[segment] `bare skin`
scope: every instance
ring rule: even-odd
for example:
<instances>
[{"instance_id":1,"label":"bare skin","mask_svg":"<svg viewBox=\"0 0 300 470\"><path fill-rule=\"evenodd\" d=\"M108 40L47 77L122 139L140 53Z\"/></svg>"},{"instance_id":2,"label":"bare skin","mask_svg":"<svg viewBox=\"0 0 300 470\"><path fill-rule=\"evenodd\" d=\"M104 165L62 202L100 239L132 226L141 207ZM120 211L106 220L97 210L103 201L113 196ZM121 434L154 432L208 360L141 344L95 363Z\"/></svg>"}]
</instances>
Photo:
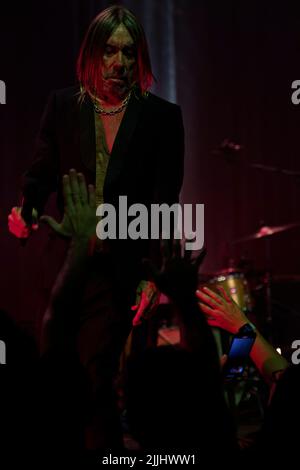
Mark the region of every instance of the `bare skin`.
<instances>
[{"instance_id":1,"label":"bare skin","mask_svg":"<svg viewBox=\"0 0 300 470\"><path fill-rule=\"evenodd\" d=\"M235 335L244 324L249 322L246 316L221 285L218 289L219 295L210 289L206 287L196 291L196 295L199 301L200 310L207 316L208 325L221 328ZM267 383L272 384L277 372L284 371L289 365L285 358L276 351L271 344L266 341L260 333L256 330L256 339L250 354L251 358Z\"/></svg>"},{"instance_id":2,"label":"bare skin","mask_svg":"<svg viewBox=\"0 0 300 470\"><path fill-rule=\"evenodd\" d=\"M109 38L105 46L101 69L102 73L102 86L99 95L96 99L101 108L108 111L112 111L120 107L127 96L136 78L136 58L134 42L126 27L121 23ZM100 115L105 134L106 142L109 153L111 153L115 139L125 112L125 108L122 112L112 115Z\"/></svg>"},{"instance_id":3,"label":"bare skin","mask_svg":"<svg viewBox=\"0 0 300 470\"><path fill-rule=\"evenodd\" d=\"M101 69L102 73L102 79L101 88L98 98L100 104L104 109L114 107L118 107L126 97L135 81L136 81L136 74L137 66L135 45L133 39L124 25L120 24L115 30L109 38L105 46Z\"/></svg>"}]
</instances>

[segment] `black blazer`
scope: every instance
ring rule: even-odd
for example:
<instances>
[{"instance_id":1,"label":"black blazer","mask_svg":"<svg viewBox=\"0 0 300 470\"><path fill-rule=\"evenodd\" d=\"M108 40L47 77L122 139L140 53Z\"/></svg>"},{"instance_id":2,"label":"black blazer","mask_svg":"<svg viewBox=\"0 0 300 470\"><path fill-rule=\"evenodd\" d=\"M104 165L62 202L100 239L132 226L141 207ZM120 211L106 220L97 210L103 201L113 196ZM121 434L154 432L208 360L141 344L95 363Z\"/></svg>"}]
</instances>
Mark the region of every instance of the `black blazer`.
<instances>
[{"instance_id":1,"label":"black blazer","mask_svg":"<svg viewBox=\"0 0 300 470\"><path fill-rule=\"evenodd\" d=\"M171 204L178 201L183 178L184 140L184 132L180 107L170 103L150 93L145 98L136 89L131 96L113 146L104 183L104 201L113 204L117 207L119 195L127 195L128 204L141 203L148 205L155 202ZM82 104L78 104L79 86L52 92L43 115L35 149L34 162L23 177L24 214L30 213L33 206L41 214L51 192L57 191L58 206L62 211L63 207L61 184L63 174L74 168L84 174L88 183L95 184L95 169L96 155L94 109L91 101L87 96ZM137 259L148 254L149 244L143 242L124 240L114 244L118 257L124 250L128 251L127 262L129 256Z\"/></svg>"}]
</instances>

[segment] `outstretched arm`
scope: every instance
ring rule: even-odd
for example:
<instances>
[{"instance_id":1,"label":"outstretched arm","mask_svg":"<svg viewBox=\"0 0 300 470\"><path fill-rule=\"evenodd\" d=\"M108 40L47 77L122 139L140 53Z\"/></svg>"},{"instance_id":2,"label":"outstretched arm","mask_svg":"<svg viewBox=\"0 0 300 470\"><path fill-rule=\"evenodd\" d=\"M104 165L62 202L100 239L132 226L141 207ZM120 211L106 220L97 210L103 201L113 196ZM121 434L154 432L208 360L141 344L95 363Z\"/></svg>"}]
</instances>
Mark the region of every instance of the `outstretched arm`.
<instances>
[{"instance_id":1,"label":"outstretched arm","mask_svg":"<svg viewBox=\"0 0 300 470\"><path fill-rule=\"evenodd\" d=\"M72 331L76 327L77 317L76 312L83 292L85 275L88 268L89 253L91 252L91 244L95 241L96 225L96 207L94 187L90 185L87 189L83 174L77 174L75 170L71 170L69 176L65 175L63 181L65 212L62 222L59 223L49 216L42 216L41 220L49 224L51 228L59 234L64 233L67 225L71 240L69 251L64 264L53 288L49 305L43 320L42 343L42 351L44 352L52 348L69 348L73 340Z\"/></svg>"},{"instance_id":2,"label":"outstretched arm","mask_svg":"<svg viewBox=\"0 0 300 470\"><path fill-rule=\"evenodd\" d=\"M197 258L191 259L192 251L186 251L182 257L181 252L181 245L179 240L174 240L171 249L168 240L162 240L161 245L162 267L159 271L151 262L147 261L148 269L150 275L158 287L160 291L166 295L174 304L177 314L177 318L180 330L180 345L186 349L196 353L198 352L203 353L203 343L211 345L210 351L216 352L213 336L210 330L207 326L204 316L200 315L195 294L198 282L198 271L205 255L205 250L202 250ZM215 357L217 360L217 353Z\"/></svg>"},{"instance_id":3,"label":"outstretched arm","mask_svg":"<svg viewBox=\"0 0 300 470\"><path fill-rule=\"evenodd\" d=\"M236 334L242 325L250 322L246 316L221 285L219 288L219 295L210 289L205 287L195 292L199 300L199 305L202 311L207 317L209 325L221 328L232 334ZM286 359L275 350L256 329L256 339L251 351L250 356L254 363L266 382L270 384L274 383L274 375L279 372L285 370L289 365Z\"/></svg>"}]
</instances>

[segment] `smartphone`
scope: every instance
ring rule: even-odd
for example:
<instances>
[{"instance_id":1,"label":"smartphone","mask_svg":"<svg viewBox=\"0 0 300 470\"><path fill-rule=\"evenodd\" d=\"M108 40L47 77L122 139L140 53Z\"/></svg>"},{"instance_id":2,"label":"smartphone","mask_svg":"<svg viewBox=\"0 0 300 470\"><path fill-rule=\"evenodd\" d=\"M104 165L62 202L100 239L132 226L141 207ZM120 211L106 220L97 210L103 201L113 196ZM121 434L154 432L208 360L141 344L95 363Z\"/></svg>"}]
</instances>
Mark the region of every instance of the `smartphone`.
<instances>
[{"instance_id":1,"label":"smartphone","mask_svg":"<svg viewBox=\"0 0 300 470\"><path fill-rule=\"evenodd\" d=\"M233 380L242 378L247 364L250 353L256 338L256 333L252 330L246 332L235 335L231 343L229 352L228 357L223 369L223 373L226 381Z\"/></svg>"}]
</instances>

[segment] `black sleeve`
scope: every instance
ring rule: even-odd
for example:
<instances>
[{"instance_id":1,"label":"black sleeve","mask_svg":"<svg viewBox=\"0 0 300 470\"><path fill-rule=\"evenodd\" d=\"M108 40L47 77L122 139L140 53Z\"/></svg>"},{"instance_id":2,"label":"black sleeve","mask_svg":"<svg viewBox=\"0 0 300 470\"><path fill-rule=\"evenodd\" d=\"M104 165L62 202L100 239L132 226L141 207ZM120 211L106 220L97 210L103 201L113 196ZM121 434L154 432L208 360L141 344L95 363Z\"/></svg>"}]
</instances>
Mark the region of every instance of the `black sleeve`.
<instances>
[{"instance_id":1,"label":"black sleeve","mask_svg":"<svg viewBox=\"0 0 300 470\"><path fill-rule=\"evenodd\" d=\"M37 209L39 216L43 211L44 207L51 192L57 190L58 174L58 153L55 124L55 118L56 98L55 93L52 93L48 101L42 117L40 127L35 146L34 157L33 162L30 167L23 176L22 186L23 198L23 209L22 213L30 216L33 208Z\"/></svg>"},{"instance_id":2,"label":"black sleeve","mask_svg":"<svg viewBox=\"0 0 300 470\"><path fill-rule=\"evenodd\" d=\"M184 128L181 110L179 106L174 105L170 111L164 115L162 122L162 135L159 141L159 159L157 168L157 172L155 180L154 203L159 204L166 204L169 206L179 202L179 197L183 181L184 171ZM161 263L160 244L158 240L151 240L150 245L150 259L159 267ZM170 232L171 236L170 242L171 246L175 225L174 219L171 218ZM162 219L160 219L160 228L162 231Z\"/></svg>"},{"instance_id":3,"label":"black sleeve","mask_svg":"<svg viewBox=\"0 0 300 470\"><path fill-rule=\"evenodd\" d=\"M184 170L184 131L182 115L180 107L174 106L166 117L165 130L163 137L161 141L160 158L156 179L155 198L157 203L165 203L171 205L178 202L183 180Z\"/></svg>"}]
</instances>

